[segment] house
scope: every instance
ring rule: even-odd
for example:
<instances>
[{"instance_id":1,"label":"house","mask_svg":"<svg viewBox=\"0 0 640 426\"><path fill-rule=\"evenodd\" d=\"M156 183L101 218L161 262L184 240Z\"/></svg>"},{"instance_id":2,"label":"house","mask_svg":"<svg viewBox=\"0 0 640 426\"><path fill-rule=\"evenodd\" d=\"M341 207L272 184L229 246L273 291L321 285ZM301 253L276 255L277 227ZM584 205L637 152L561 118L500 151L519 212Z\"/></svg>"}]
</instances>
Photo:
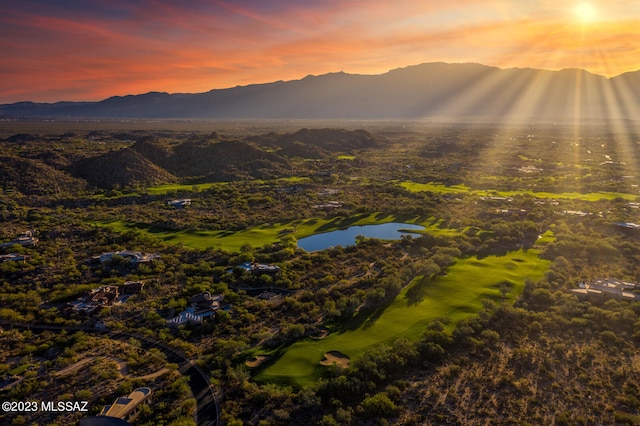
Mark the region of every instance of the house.
<instances>
[{"instance_id":1,"label":"house","mask_svg":"<svg viewBox=\"0 0 640 426\"><path fill-rule=\"evenodd\" d=\"M329 201L329 202L322 204L313 205L312 208L315 209L322 209L329 210L343 207L344 203L337 201Z\"/></svg>"},{"instance_id":2,"label":"house","mask_svg":"<svg viewBox=\"0 0 640 426\"><path fill-rule=\"evenodd\" d=\"M168 205L177 209L180 209L191 205L191 199L179 199L175 200L172 200L167 203Z\"/></svg>"},{"instance_id":3,"label":"house","mask_svg":"<svg viewBox=\"0 0 640 426\"><path fill-rule=\"evenodd\" d=\"M4 243L0 244L0 247L10 247L14 245L31 246L36 246L39 241L39 239L34 236L35 231L27 231L22 235L9 242Z\"/></svg>"},{"instance_id":4,"label":"house","mask_svg":"<svg viewBox=\"0 0 640 426\"><path fill-rule=\"evenodd\" d=\"M103 409L97 416L80 419L80 426L86 426L117 425L129 425L139 416L139 407L144 403L148 404L151 399L152 390L147 387L142 387L134 390L127 396L123 396L116 399L114 403L110 405L106 405Z\"/></svg>"},{"instance_id":5,"label":"house","mask_svg":"<svg viewBox=\"0 0 640 426\"><path fill-rule=\"evenodd\" d=\"M193 307L188 307L177 316L171 319L167 320L167 325L171 327L176 327L180 325L187 324L200 324L204 322L204 317L200 315L195 314Z\"/></svg>"},{"instance_id":6,"label":"house","mask_svg":"<svg viewBox=\"0 0 640 426\"><path fill-rule=\"evenodd\" d=\"M273 275L277 274L280 270L280 267L271 264L253 263L251 265L251 271L254 275L267 274Z\"/></svg>"},{"instance_id":7,"label":"house","mask_svg":"<svg viewBox=\"0 0 640 426\"><path fill-rule=\"evenodd\" d=\"M278 273L280 269L277 265L259 263L251 262L245 262L235 267L237 268L249 271L255 275L268 274L274 275ZM228 274L233 272L233 268L227 270Z\"/></svg>"},{"instance_id":8,"label":"house","mask_svg":"<svg viewBox=\"0 0 640 426\"><path fill-rule=\"evenodd\" d=\"M126 250L111 252L104 253L92 259L97 260L101 263L106 263L111 261L114 255L120 256L129 260L129 262L133 265L144 263L149 263L161 257L157 254L143 253L138 251Z\"/></svg>"},{"instance_id":9,"label":"house","mask_svg":"<svg viewBox=\"0 0 640 426\"><path fill-rule=\"evenodd\" d=\"M214 306L219 306L220 301L224 300L224 295L220 294L211 295L209 292L204 292L191 296L188 303L193 306L203 307L206 308Z\"/></svg>"},{"instance_id":10,"label":"house","mask_svg":"<svg viewBox=\"0 0 640 426\"><path fill-rule=\"evenodd\" d=\"M564 210L562 214L565 215L576 216L580 217L584 217L591 214L587 212L575 210Z\"/></svg>"},{"instance_id":11,"label":"house","mask_svg":"<svg viewBox=\"0 0 640 426\"><path fill-rule=\"evenodd\" d=\"M622 281L615 279L597 279L587 283L580 284L580 288L571 290L572 292L580 297L601 300L613 298L619 300L638 300L640 297L632 292L634 290L639 286L635 283Z\"/></svg>"},{"instance_id":12,"label":"house","mask_svg":"<svg viewBox=\"0 0 640 426\"><path fill-rule=\"evenodd\" d=\"M178 326L186 323L193 324L200 324L214 316L216 311L220 308L220 304L224 299L224 295L220 294L211 295L209 292L202 292L191 297L188 302L189 306L177 316L167 321L168 326Z\"/></svg>"},{"instance_id":13,"label":"house","mask_svg":"<svg viewBox=\"0 0 640 426\"><path fill-rule=\"evenodd\" d=\"M128 281L124 283L123 288L123 294L136 294L141 293L144 289L145 283L142 281Z\"/></svg>"},{"instance_id":14,"label":"house","mask_svg":"<svg viewBox=\"0 0 640 426\"><path fill-rule=\"evenodd\" d=\"M335 195L339 193L339 189L325 188L318 192L317 194L321 196L331 196Z\"/></svg>"},{"instance_id":15,"label":"house","mask_svg":"<svg viewBox=\"0 0 640 426\"><path fill-rule=\"evenodd\" d=\"M120 295L118 286L103 286L99 288L92 291L89 295L88 301L93 303L99 306L109 306L113 305Z\"/></svg>"},{"instance_id":16,"label":"house","mask_svg":"<svg viewBox=\"0 0 640 426\"><path fill-rule=\"evenodd\" d=\"M636 231L640 231L640 224L631 223L627 222L617 222L613 225L629 230Z\"/></svg>"},{"instance_id":17,"label":"house","mask_svg":"<svg viewBox=\"0 0 640 426\"><path fill-rule=\"evenodd\" d=\"M7 261L20 261L25 262L31 260L31 256L15 253L11 253L4 255L0 255L0 263Z\"/></svg>"},{"instance_id":18,"label":"house","mask_svg":"<svg viewBox=\"0 0 640 426\"><path fill-rule=\"evenodd\" d=\"M84 314L91 314L97 309L105 307L109 307L121 302L123 300L118 286L101 286L100 288L94 289L86 296L67 304L67 309L72 312Z\"/></svg>"},{"instance_id":19,"label":"house","mask_svg":"<svg viewBox=\"0 0 640 426\"><path fill-rule=\"evenodd\" d=\"M498 209L497 208L496 213L503 215L513 215L522 217L526 217L527 215L527 210L523 209L515 209L511 208L509 209Z\"/></svg>"},{"instance_id":20,"label":"house","mask_svg":"<svg viewBox=\"0 0 640 426\"><path fill-rule=\"evenodd\" d=\"M514 200L510 197L492 196L483 196L479 198L484 201L499 202L511 202Z\"/></svg>"}]
</instances>

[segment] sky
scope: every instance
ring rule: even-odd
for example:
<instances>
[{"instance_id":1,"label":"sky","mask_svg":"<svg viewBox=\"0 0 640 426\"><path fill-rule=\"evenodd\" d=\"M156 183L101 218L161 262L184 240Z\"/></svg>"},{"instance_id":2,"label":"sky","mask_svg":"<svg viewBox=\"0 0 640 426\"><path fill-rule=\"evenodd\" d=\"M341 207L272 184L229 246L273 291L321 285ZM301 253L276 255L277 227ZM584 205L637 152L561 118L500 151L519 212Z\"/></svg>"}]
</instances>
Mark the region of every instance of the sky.
<instances>
[{"instance_id":1,"label":"sky","mask_svg":"<svg viewBox=\"0 0 640 426\"><path fill-rule=\"evenodd\" d=\"M640 69L640 3L636 0L582 1L564 0L450 0L446 1L424 0L188 0L0 0L0 103L18 102L95 101L110 97L159 91L173 93L197 93L234 86L302 78L306 76L341 71L356 74L381 74L393 69L429 62L478 63L504 68L525 67L549 69L580 68L609 77Z\"/></svg>"}]
</instances>

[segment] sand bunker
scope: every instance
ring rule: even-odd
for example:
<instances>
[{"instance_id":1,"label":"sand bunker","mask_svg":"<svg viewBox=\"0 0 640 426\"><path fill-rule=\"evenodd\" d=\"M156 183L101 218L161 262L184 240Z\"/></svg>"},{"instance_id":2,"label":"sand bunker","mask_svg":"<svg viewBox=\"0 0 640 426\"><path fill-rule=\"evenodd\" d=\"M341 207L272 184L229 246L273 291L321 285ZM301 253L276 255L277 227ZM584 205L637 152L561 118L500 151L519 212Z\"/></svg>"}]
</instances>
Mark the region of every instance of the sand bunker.
<instances>
[{"instance_id":1,"label":"sand bunker","mask_svg":"<svg viewBox=\"0 0 640 426\"><path fill-rule=\"evenodd\" d=\"M269 357L261 355L257 356L253 357L246 361L246 365L250 367L258 367Z\"/></svg>"},{"instance_id":2,"label":"sand bunker","mask_svg":"<svg viewBox=\"0 0 640 426\"><path fill-rule=\"evenodd\" d=\"M344 368L349 368L349 357L346 355L338 351L330 351L325 353L322 362L321 360L319 364L327 366L334 365Z\"/></svg>"},{"instance_id":3,"label":"sand bunker","mask_svg":"<svg viewBox=\"0 0 640 426\"><path fill-rule=\"evenodd\" d=\"M327 328L323 327L318 327L316 332L315 334L310 336L313 340L314 339L318 340L326 338L329 334L329 330Z\"/></svg>"}]
</instances>

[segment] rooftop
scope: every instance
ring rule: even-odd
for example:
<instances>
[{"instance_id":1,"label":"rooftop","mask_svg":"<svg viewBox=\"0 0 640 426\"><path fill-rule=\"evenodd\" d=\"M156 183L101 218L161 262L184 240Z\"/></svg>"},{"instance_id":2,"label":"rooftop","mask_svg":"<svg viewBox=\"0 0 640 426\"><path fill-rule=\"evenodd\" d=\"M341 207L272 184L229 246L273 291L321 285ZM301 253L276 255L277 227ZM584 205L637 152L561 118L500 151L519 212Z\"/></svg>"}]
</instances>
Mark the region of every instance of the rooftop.
<instances>
[{"instance_id":1,"label":"rooftop","mask_svg":"<svg viewBox=\"0 0 640 426\"><path fill-rule=\"evenodd\" d=\"M152 392L150 388L146 387L137 388L126 397L120 397L111 405L106 405L100 415L108 416L123 419L127 419L136 407L142 402L149 398Z\"/></svg>"},{"instance_id":2,"label":"rooftop","mask_svg":"<svg viewBox=\"0 0 640 426\"><path fill-rule=\"evenodd\" d=\"M33 246L37 245L39 239L34 236L34 231L27 231L22 235L9 242L4 243L0 244L0 247L10 247L14 245Z\"/></svg>"},{"instance_id":3,"label":"rooftop","mask_svg":"<svg viewBox=\"0 0 640 426\"><path fill-rule=\"evenodd\" d=\"M617 279L602 278L594 280L588 283L581 283L580 288L571 290L574 294L590 296L604 296L605 294L611 297L627 300L635 300L640 299L640 297L630 291L636 289L637 285L636 283L622 281Z\"/></svg>"}]
</instances>

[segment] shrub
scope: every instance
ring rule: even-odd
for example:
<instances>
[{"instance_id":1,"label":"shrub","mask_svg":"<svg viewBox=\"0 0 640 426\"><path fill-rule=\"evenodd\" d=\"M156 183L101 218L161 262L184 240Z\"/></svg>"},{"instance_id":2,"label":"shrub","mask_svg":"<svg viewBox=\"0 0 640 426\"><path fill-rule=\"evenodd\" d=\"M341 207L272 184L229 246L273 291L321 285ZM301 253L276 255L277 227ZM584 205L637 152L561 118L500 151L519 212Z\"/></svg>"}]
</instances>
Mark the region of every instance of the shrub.
<instances>
[{"instance_id":1,"label":"shrub","mask_svg":"<svg viewBox=\"0 0 640 426\"><path fill-rule=\"evenodd\" d=\"M366 418L377 418L384 417L384 418L397 416L399 414L399 410L395 403L391 400L387 394L383 392L370 397L365 398L360 405L358 410L361 415Z\"/></svg>"}]
</instances>

